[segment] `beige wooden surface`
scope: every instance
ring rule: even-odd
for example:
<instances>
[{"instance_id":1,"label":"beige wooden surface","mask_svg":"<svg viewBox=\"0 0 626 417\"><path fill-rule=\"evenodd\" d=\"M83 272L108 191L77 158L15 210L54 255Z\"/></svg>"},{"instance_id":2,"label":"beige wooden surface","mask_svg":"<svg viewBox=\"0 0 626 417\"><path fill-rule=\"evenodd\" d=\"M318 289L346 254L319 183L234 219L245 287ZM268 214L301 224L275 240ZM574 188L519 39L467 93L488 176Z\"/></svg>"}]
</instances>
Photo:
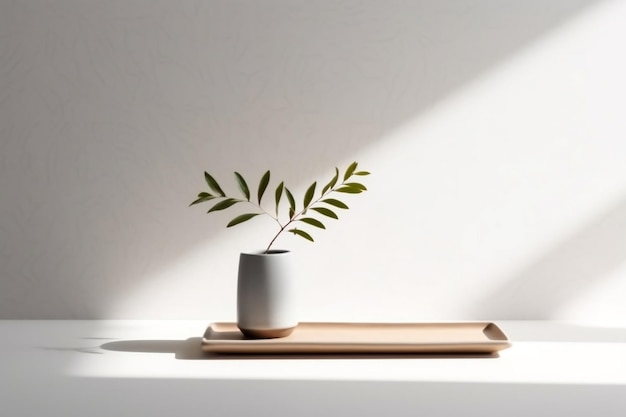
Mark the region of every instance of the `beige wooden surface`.
<instances>
[{"instance_id":1,"label":"beige wooden surface","mask_svg":"<svg viewBox=\"0 0 626 417\"><path fill-rule=\"evenodd\" d=\"M496 324L488 322L463 322L459 323L300 323L290 336L272 339L246 339L238 329L235 323L214 323L209 326L202 340L203 350L218 353L382 353L476 353L491 354L509 347L510 343L505 335Z\"/></svg>"}]
</instances>

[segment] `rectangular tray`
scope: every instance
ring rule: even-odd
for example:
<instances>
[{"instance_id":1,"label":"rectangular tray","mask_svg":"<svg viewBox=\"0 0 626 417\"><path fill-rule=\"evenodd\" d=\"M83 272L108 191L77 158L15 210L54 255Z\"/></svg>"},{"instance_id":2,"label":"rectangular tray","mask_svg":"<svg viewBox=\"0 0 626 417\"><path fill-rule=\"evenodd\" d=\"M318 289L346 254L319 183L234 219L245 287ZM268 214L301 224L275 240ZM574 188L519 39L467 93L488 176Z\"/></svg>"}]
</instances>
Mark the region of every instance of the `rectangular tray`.
<instances>
[{"instance_id":1,"label":"rectangular tray","mask_svg":"<svg viewBox=\"0 0 626 417\"><path fill-rule=\"evenodd\" d=\"M268 339L246 339L238 329L236 323L213 323L207 328L202 341L202 349L206 352L236 354L278 354L297 353L301 354L350 353L428 353L441 354L456 353L491 354L511 346L506 336L496 324L489 322L430 323L357 323L305 322L298 325L291 335L282 338Z\"/></svg>"}]
</instances>

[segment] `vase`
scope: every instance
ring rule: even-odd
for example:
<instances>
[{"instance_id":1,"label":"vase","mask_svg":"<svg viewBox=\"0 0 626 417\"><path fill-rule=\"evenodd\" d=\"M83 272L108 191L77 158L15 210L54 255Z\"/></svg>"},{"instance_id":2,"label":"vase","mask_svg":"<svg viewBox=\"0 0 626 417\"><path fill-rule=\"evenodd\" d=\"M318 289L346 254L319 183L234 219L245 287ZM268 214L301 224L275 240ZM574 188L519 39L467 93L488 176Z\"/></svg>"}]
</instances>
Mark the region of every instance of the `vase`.
<instances>
[{"instance_id":1,"label":"vase","mask_svg":"<svg viewBox=\"0 0 626 417\"><path fill-rule=\"evenodd\" d=\"M289 336L298 324L296 308L295 290L296 286L292 255L289 250L272 250L267 253L263 251L240 254L238 274L237 295L237 326L247 338L273 338Z\"/></svg>"}]
</instances>

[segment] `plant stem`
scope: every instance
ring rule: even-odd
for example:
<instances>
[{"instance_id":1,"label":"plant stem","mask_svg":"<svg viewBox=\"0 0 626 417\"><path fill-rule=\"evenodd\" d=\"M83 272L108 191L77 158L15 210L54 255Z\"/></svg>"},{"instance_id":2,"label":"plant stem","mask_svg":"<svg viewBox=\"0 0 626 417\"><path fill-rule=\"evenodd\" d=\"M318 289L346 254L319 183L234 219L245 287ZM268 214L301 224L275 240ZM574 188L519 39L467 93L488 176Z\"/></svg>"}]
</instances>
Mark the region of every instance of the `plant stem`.
<instances>
[{"instance_id":1,"label":"plant stem","mask_svg":"<svg viewBox=\"0 0 626 417\"><path fill-rule=\"evenodd\" d=\"M278 223L279 227L283 228L283 226L280 222L279 219L268 212L264 209L258 204L251 201L249 201L243 200L256 207L260 210L265 214L270 217Z\"/></svg>"},{"instance_id":2,"label":"plant stem","mask_svg":"<svg viewBox=\"0 0 626 417\"><path fill-rule=\"evenodd\" d=\"M268 215L276 220L280 227L280 229L270 242L265 251L264 254L268 254L272 245L284 230L300 216L311 207L320 202L324 198L333 192L338 188L345 184L346 180L343 180L340 185L336 185L327 191L317 199L309 204L308 206L303 208L300 212L297 213L283 226L277 218L273 216L259 206L259 208L265 212Z\"/></svg>"},{"instance_id":3,"label":"plant stem","mask_svg":"<svg viewBox=\"0 0 626 417\"><path fill-rule=\"evenodd\" d=\"M287 226L293 222L293 219L291 220L283 226L282 226L278 232L273 238L270 242L264 253L264 254L268 254L272 245L274 242L278 237L286 228Z\"/></svg>"}]
</instances>

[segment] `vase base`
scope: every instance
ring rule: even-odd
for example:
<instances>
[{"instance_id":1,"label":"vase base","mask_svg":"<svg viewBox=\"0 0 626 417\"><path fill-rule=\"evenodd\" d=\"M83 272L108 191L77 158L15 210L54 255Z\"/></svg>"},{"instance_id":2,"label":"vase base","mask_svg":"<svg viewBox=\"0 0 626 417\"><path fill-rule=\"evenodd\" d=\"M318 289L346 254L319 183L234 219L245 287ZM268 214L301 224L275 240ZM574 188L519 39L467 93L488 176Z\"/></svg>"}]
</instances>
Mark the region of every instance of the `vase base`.
<instances>
[{"instance_id":1,"label":"vase base","mask_svg":"<svg viewBox=\"0 0 626 417\"><path fill-rule=\"evenodd\" d=\"M264 339L279 338L289 336L297 326L294 326L289 328L275 329L261 329L263 330L255 329L246 329L239 327L240 331L243 333L245 337L253 339Z\"/></svg>"}]
</instances>

